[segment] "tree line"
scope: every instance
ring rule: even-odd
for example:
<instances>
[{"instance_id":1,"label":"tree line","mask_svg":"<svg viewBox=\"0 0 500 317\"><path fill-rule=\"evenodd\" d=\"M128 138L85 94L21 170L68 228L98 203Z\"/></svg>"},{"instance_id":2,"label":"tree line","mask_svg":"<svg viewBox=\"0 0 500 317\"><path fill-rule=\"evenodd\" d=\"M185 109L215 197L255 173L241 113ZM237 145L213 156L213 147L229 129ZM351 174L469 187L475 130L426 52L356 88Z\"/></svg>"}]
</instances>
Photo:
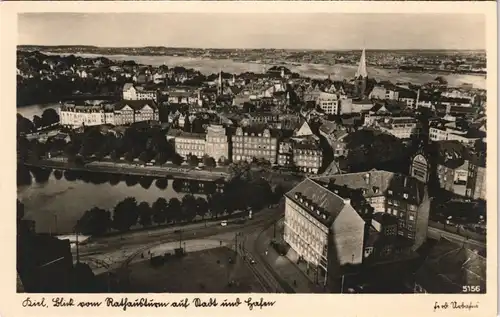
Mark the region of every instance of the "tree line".
<instances>
[{"instance_id":1,"label":"tree line","mask_svg":"<svg viewBox=\"0 0 500 317\"><path fill-rule=\"evenodd\" d=\"M49 155L53 157L62 155L66 157L70 163L82 163L88 160L102 160L107 159L114 161L123 160L130 163L135 162L143 164L154 161L155 165L161 165L169 161L178 166L185 160L176 153L174 145L165 138L166 131L158 127L147 127L143 125L138 124L128 127L123 134L103 131L96 127L87 127L82 134L70 130L67 135L51 137L44 142L34 139L29 140L24 136L18 136L17 141L18 160L23 161L38 160ZM208 167L216 167L216 162L214 158L206 156L200 158L193 155L189 155L186 162L195 167L201 162Z\"/></svg>"},{"instance_id":2,"label":"tree line","mask_svg":"<svg viewBox=\"0 0 500 317\"><path fill-rule=\"evenodd\" d=\"M75 230L82 234L99 236L107 233L113 230L124 232L129 230L135 226L150 227L154 225L158 225L178 223L193 221L197 215L204 219L209 213L209 205L206 199L200 197L196 198L192 195L185 195L182 199L172 198L168 201L164 198L158 198L154 203L150 204L146 202L138 202L132 197L128 197L117 203L115 207L111 211L96 207L87 210L77 222L75 226Z\"/></svg>"},{"instance_id":3,"label":"tree line","mask_svg":"<svg viewBox=\"0 0 500 317\"><path fill-rule=\"evenodd\" d=\"M18 113L17 116L17 134L29 134L37 131L44 128L49 127L55 124L59 123L60 119L59 115L55 109L51 108L44 110L41 116L35 115L32 120L25 117Z\"/></svg>"},{"instance_id":4,"label":"tree line","mask_svg":"<svg viewBox=\"0 0 500 317\"><path fill-rule=\"evenodd\" d=\"M249 208L255 212L257 212L270 204L275 203L280 199L284 192L282 188L278 186L273 191L268 182L262 179L249 182L239 179L228 186L223 193L215 193L207 196L207 199L187 194L182 199L172 198L168 201L164 198L158 198L151 206L146 202L137 202L135 198L128 197L118 203L112 211L96 207L86 211L77 222L75 229L79 232L86 235L102 235L114 230L122 232L128 231L135 226L150 227L154 225L174 224L192 222L197 216L204 220L207 216L216 219L222 215L230 215L237 211L244 211Z\"/></svg>"}]
</instances>

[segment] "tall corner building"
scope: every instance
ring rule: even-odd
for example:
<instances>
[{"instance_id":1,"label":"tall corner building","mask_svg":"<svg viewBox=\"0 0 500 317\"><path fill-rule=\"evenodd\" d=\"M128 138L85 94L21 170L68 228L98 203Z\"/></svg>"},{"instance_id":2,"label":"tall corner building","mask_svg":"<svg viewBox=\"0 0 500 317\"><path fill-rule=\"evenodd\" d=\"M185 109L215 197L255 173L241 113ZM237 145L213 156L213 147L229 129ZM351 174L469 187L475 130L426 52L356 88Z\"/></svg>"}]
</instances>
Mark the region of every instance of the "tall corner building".
<instances>
[{"instance_id":1,"label":"tall corner building","mask_svg":"<svg viewBox=\"0 0 500 317\"><path fill-rule=\"evenodd\" d=\"M346 264L361 264L363 256L363 245L365 222L352 206L348 198L342 198L310 178L307 178L286 194L284 239L299 256L322 272L325 277L324 284L330 284L329 277L336 278L338 270Z\"/></svg>"}]
</instances>

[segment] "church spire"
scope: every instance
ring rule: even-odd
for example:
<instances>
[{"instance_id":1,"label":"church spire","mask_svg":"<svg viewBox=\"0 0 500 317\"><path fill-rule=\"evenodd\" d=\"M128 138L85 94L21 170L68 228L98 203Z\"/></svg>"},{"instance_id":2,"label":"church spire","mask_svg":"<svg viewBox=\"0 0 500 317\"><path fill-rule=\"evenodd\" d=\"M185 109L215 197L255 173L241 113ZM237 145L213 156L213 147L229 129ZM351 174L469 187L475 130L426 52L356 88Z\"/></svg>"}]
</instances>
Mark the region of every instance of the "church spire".
<instances>
[{"instance_id":1,"label":"church spire","mask_svg":"<svg viewBox=\"0 0 500 317\"><path fill-rule=\"evenodd\" d=\"M219 73L218 82L218 91L219 95L222 95L223 93L223 87L222 72L222 68Z\"/></svg>"},{"instance_id":2,"label":"church spire","mask_svg":"<svg viewBox=\"0 0 500 317\"><path fill-rule=\"evenodd\" d=\"M358 67L355 77L358 78L365 78L369 77L367 75L366 62L365 49L363 49Z\"/></svg>"}]
</instances>

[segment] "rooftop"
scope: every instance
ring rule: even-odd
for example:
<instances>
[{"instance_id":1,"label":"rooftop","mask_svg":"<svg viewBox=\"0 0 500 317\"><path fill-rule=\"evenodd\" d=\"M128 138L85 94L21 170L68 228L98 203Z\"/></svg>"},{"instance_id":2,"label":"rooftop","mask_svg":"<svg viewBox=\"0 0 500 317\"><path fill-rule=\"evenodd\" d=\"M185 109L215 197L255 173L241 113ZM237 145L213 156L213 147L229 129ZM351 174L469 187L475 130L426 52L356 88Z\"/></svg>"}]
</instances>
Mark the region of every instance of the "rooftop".
<instances>
[{"instance_id":1,"label":"rooftop","mask_svg":"<svg viewBox=\"0 0 500 317\"><path fill-rule=\"evenodd\" d=\"M116 103L115 106L115 110L119 110L127 106L135 110L139 110L146 106L148 106L156 110L157 106L157 105L155 101L151 100L123 100L121 101Z\"/></svg>"},{"instance_id":2,"label":"rooftop","mask_svg":"<svg viewBox=\"0 0 500 317\"><path fill-rule=\"evenodd\" d=\"M308 209L310 214L323 224L329 227L348 203L342 198L318 183L309 178L306 178L291 190L284 195L290 199Z\"/></svg>"},{"instance_id":3,"label":"rooftop","mask_svg":"<svg viewBox=\"0 0 500 317\"><path fill-rule=\"evenodd\" d=\"M424 198L425 184L414 178L405 175L379 170L372 170L372 171L356 173L340 174L329 176L324 176L314 177L313 180L319 184L338 189L345 188L352 190L361 190L365 198L381 196L385 196L392 192L391 196L397 198L403 198L404 194L408 195L407 200L419 205Z\"/></svg>"}]
</instances>

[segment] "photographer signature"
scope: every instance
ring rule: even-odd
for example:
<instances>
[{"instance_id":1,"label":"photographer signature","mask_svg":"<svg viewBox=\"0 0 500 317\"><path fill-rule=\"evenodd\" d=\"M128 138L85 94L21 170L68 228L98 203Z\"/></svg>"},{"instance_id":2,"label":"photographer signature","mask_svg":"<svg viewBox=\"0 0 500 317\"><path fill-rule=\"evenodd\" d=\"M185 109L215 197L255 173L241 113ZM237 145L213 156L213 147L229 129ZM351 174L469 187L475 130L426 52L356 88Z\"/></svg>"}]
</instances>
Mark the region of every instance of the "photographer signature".
<instances>
[{"instance_id":1,"label":"photographer signature","mask_svg":"<svg viewBox=\"0 0 500 317\"><path fill-rule=\"evenodd\" d=\"M434 307L434 312L441 310L457 309L464 310L469 310L478 309L479 307L479 302L474 303L471 301L472 302L468 302L460 301L462 302L454 301L449 301L451 302L447 302L441 303L435 302Z\"/></svg>"}]
</instances>

